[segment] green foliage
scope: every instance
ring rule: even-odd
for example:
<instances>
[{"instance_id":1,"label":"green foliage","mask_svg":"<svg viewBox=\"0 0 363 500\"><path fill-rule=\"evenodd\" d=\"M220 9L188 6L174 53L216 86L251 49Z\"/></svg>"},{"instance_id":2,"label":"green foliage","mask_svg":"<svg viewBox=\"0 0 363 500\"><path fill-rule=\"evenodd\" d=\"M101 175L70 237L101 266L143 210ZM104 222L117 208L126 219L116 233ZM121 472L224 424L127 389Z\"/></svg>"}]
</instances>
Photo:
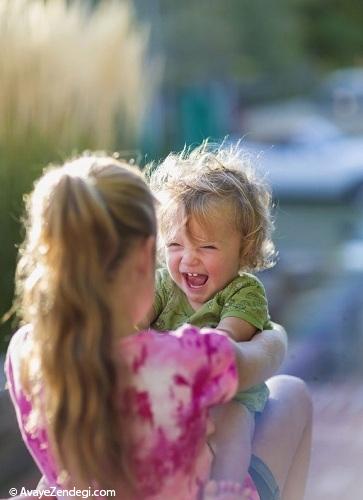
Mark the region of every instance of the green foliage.
<instances>
[{"instance_id":1,"label":"green foliage","mask_svg":"<svg viewBox=\"0 0 363 500\"><path fill-rule=\"evenodd\" d=\"M305 40L306 50L315 61L325 69L343 66L348 66L363 63L363 10L361 0L321 0L317 1L309 0L305 0L300 7L304 20Z\"/></svg>"},{"instance_id":2,"label":"green foliage","mask_svg":"<svg viewBox=\"0 0 363 500\"><path fill-rule=\"evenodd\" d=\"M167 0L160 0L160 44L166 55L166 67L165 76L168 82L178 85L207 79L244 78L269 71L284 70L304 58L300 25L300 14L296 7L296 0L279 0L272 2L268 0L226 0L222 2L218 0L207 0L178 2Z\"/></svg>"},{"instance_id":3,"label":"green foliage","mask_svg":"<svg viewBox=\"0 0 363 500\"><path fill-rule=\"evenodd\" d=\"M360 0L252 0L185 0L181 2L177 0L152 0L147 6L140 0L137 3L140 14L151 22L153 27L153 36L156 40L155 46L160 47L165 57L165 80L170 88L204 82L209 79L220 80L235 79L239 81L247 80L266 75L274 76L296 71L296 68L314 67L323 69L362 62L363 32L363 11Z\"/></svg>"},{"instance_id":4,"label":"green foliage","mask_svg":"<svg viewBox=\"0 0 363 500\"><path fill-rule=\"evenodd\" d=\"M15 144L5 150L2 149L0 160L0 184L1 188L0 209L0 223L2 230L2 242L0 247L1 277L0 285L1 307L1 316L11 308L14 286L14 274L16 261L17 247L24 236L21 225L21 216L23 209L23 194L30 191L34 179L39 175L42 167L52 158L56 161L55 146L47 143L39 138L32 138L32 142L16 146ZM1 325L0 351L7 345L12 330L16 323L15 317Z\"/></svg>"}]
</instances>

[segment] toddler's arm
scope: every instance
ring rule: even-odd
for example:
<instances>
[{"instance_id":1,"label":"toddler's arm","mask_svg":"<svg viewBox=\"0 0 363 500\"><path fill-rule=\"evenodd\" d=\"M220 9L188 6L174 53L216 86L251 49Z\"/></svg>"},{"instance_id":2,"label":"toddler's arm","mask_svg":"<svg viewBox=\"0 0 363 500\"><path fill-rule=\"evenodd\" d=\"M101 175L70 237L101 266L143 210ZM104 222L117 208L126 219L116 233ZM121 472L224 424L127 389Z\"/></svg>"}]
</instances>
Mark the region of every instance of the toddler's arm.
<instances>
[{"instance_id":1,"label":"toddler's arm","mask_svg":"<svg viewBox=\"0 0 363 500\"><path fill-rule=\"evenodd\" d=\"M286 354L287 346L287 338L285 330L282 326L273 323L273 329L259 332L252 336L251 340L247 342L237 342L231 339L234 345L239 376L239 391L246 390L253 386L263 382L275 374L282 362Z\"/></svg>"},{"instance_id":2,"label":"toddler's arm","mask_svg":"<svg viewBox=\"0 0 363 500\"><path fill-rule=\"evenodd\" d=\"M282 362L286 353L287 345L287 338L285 330L279 325L273 323L273 330L265 330L258 333L257 328L241 318L233 317L226 317L220 321L217 328L226 332L234 343L235 347L238 372L239 372L239 390L245 390L266 380L270 377L275 374Z\"/></svg>"},{"instance_id":3,"label":"toddler's arm","mask_svg":"<svg viewBox=\"0 0 363 500\"><path fill-rule=\"evenodd\" d=\"M249 341L255 334L258 330L255 326L240 318L231 316L223 318L218 324L217 329L225 331L234 341L238 342Z\"/></svg>"}]
</instances>

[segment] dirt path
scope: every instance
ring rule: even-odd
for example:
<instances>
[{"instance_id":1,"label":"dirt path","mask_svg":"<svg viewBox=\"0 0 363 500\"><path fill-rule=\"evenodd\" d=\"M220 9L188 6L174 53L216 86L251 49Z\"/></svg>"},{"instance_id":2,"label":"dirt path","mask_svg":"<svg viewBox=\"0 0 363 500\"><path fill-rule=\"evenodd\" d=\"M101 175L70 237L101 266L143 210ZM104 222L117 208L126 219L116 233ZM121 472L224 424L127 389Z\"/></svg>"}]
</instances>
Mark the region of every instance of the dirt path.
<instances>
[{"instance_id":1,"label":"dirt path","mask_svg":"<svg viewBox=\"0 0 363 500\"><path fill-rule=\"evenodd\" d=\"M310 385L314 404L314 425L312 459L306 495L306 500L363 500L363 380L356 379L349 382Z\"/></svg>"}]
</instances>

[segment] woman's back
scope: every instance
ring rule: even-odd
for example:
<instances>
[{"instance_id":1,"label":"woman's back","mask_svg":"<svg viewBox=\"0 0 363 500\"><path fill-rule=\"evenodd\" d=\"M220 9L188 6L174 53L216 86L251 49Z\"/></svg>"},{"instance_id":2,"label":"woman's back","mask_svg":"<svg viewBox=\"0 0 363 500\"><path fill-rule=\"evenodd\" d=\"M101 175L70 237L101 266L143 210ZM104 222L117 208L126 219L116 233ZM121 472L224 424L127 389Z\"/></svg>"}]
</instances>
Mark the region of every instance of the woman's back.
<instances>
[{"instance_id":1,"label":"woman's back","mask_svg":"<svg viewBox=\"0 0 363 500\"><path fill-rule=\"evenodd\" d=\"M135 476L138 490L135 499L166 499L183 500L195 498L200 485L207 479L211 460L211 455L205 441L207 426L207 408L224 401L233 396L237 384L234 354L229 341L222 335L210 332L201 334L197 328L187 326L168 335L151 332L138 333L121 339L118 344L120 360L128 366L132 375L129 383L124 385L117 397L121 413L129 416L132 423L131 455L128 462ZM61 487L62 480L49 447L49 442L45 428L40 421L35 422L30 418L32 407L21 386L21 359L27 354L32 332L26 327L19 330L12 339L7 356L6 369L9 387L24 440L42 472L51 486ZM121 484L115 496L121 499L130 498L123 493Z\"/></svg>"}]
</instances>

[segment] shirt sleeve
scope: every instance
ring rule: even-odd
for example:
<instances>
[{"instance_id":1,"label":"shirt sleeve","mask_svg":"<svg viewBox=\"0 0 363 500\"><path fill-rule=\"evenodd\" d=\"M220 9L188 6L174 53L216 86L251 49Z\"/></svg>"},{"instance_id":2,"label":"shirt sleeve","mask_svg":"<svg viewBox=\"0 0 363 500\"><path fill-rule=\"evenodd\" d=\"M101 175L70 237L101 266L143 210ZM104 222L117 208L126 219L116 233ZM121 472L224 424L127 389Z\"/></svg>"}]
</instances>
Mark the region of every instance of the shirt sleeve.
<instances>
[{"instance_id":1,"label":"shirt sleeve","mask_svg":"<svg viewBox=\"0 0 363 500\"><path fill-rule=\"evenodd\" d=\"M268 308L268 304L264 287L262 283L253 275L246 274L240 277L236 282L232 284L225 297L220 319L228 317L234 317L242 319L254 326L260 331L270 326L270 318Z\"/></svg>"},{"instance_id":2,"label":"shirt sleeve","mask_svg":"<svg viewBox=\"0 0 363 500\"><path fill-rule=\"evenodd\" d=\"M179 352L179 360L185 359L186 365L186 373L188 373L188 385L192 385L192 391L194 402L198 407L208 407L222 403L231 399L237 390L237 370L235 358L235 353L232 344L224 332L218 332L217 330L205 329L200 330L192 325L186 325L172 334L178 336L180 341ZM184 383L182 377L179 382ZM176 383L178 383L178 378L175 379Z\"/></svg>"},{"instance_id":3,"label":"shirt sleeve","mask_svg":"<svg viewBox=\"0 0 363 500\"><path fill-rule=\"evenodd\" d=\"M167 269L161 268L156 270L155 279L155 292L153 308L153 314L154 322L165 308L167 302L168 292L168 285L167 287L169 275Z\"/></svg>"}]
</instances>

